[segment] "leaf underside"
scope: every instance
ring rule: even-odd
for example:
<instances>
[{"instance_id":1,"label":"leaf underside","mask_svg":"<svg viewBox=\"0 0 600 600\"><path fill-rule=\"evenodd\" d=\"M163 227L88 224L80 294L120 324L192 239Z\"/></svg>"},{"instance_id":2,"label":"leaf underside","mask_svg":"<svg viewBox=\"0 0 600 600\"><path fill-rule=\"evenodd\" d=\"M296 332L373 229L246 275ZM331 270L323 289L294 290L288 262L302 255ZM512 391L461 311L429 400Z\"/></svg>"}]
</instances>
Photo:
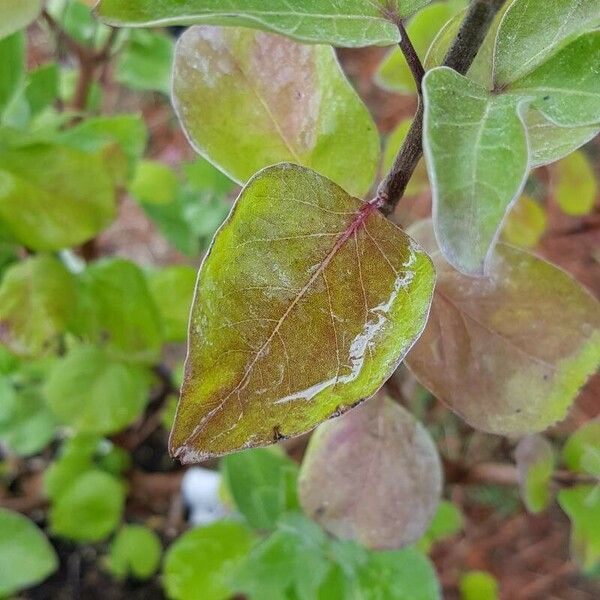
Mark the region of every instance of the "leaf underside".
<instances>
[{"instance_id":1,"label":"leaf underside","mask_svg":"<svg viewBox=\"0 0 600 600\"><path fill-rule=\"evenodd\" d=\"M476 429L498 434L523 434L541 431L565 417L580 388L600 364L600 304L585 290L561 270L527 252L499 243L489 278L474 279L460 274L444 261L435 244L430 222L423 222L410 231L430 253L437 270L436 290L427 327L405 361L421 383Z\"/></svg>"},{"instance_id":2,"label":"leaf underside","mask_svg":"<svg viewBox=\"0 0 600 600\"><path fill-rule=\"evenodd\" d=\"M181 399L170 443L171 453L184 462L198 461L245 448L266 445L308 431L327 418L342 413L377 391L418 337L426 321L434 283L434 273L429 258L405 234L380 214L374 203L363 203L316 173L295 165L283 164L265 169L249 182L214 241L200 271L190 325L189 348Z\"/></svg>"}]
</instances>

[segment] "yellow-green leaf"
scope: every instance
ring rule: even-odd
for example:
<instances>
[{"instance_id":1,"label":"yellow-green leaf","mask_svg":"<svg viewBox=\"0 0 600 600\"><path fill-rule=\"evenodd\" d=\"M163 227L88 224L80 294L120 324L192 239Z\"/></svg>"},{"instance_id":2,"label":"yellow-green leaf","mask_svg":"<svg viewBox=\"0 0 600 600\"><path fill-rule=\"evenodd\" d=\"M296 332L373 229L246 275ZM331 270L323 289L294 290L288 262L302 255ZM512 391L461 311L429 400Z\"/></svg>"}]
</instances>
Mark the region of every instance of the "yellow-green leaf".
<instances>
[{"instance_id":1,"label":"yellow-green leaf","mask_svg":"<svg viewBox=\"0 0 600 600\"><path fill-rule=\"evenodd\" d=\"M600 478L600 417L581 427L569 437L563 449L562 455L565 465L570 469L576 472L584 473L588 473Z\"/></svg>"},{"instance_id":2,"label":"yellow-green leaf","mask_svg":"<svg viewBox=\"0 0 600 600\"><path fill-rule=\"evenodd\" d=\"M419 335L427 318L435 275L429 259L411 239L379 213L375 202L363 203L317 173L295 165L283 164L263 170L249 182L217 235L201 269L190 324L189 351L181 399L170 444L172 454L186 463L246 448L269 444L307 431L334 414L340 414L377 391Z\"/></svg>"},{"instance_id":3,"label":"yellow-green leaf","mask_svg":"<svg viewBox=\"0 0 600 600\"><path fill-rule=\"evenodd\" d=\"M520 493L528 510L533 513L539 513L547 507L551 499L550 486L555 464L555 458L552 446L543 436L536 434L522 438L516 447L515 455L519 476Z\"/></svg>"},{"instance_id":4,"label":"yellow-green leaf","mask_svg":"<svg viewBox=\"0 0 600 600\"><path fill-rule=\"evenodd\" d=\"M436 291L427 328L405 360L421 383L475 428L497 434L523 434L541 431L565 417L580 388L600 364L600 303L563 271L522 250L499 244L487 278L473 279L458 273L445 262L436 248L430 223L425 221L411 231L430 253L437 269Z\"/></svg>"},{"instance_id":5,"label":"yellow-green leaf","mask_svg":"<svg viewBox=\"0 0 600 600\"><path fill-rule=\"evenodd\" d=\"M378 396L338 418L320 425L312 437L302 465L299 482L300 501L305 513L331 533L343 539L355 540L368 547L376 549L396 549L415 542L425 533L436 511L440 498L442 486L442 474L441 463L434 443L427 431L410 413L389 399Z\"/></svg>"},{"instance_id":6,"label":"yellow-green leaf","mask_svg":"<svg viewBox=\"0 0 600 600\"><path fill-rule=\"evenodd\" d=\"M547 225L547 217L546 213L539 203L530 197L523 195L517 202L507 216L502 234L505 241L516 246L528 248L536 246L546 231Z\"/></svg>"},{"instance_id":7,"label":"yellow-green leaf","mask_svg":"<svg viewBox=\"0 0 600 600\"><path fill-rule=\"evenodd\" d=\"M399 41L399 30L393 22L395 18L407 18L431 0L344 0L338 3L327 0L209 0L181 0L157 3L153 0L101 0L97 8L98 15L106 22L116 26L185 25L197 24L242 26L262 29L289 36L304 42L328 43L339 46L391 45Z\"/></svg>"},{"instance_id":8,"label":"yellow-green leaf","mask_svg":"<svg viewBox=\"0 0 600 600\"><path fill-rule=\"evenodd\" d=\"M345 77L331 47L302 45L282 37L246 29L202 26L188 29L177 45L173 82L173 104L193 147L237 182L244 183L261 168L281 162L290 162L309 167L328 177L356 196L362 197L373 184L379 153L379 137L369 113Z\"/></svg>"},{"instance_id":9,"label":"yellow-green leaf","mask_svg":"<svg viewBox=\"0 0 600 600\"><path fill-rule=\"evenodd\" d=\"M571 154L556 164L554 173L555 177L555 198L563 212L569 215L584 215L591 212L595 204L598 188L594 171L589 161L583 152L578 151Z\"/></svg>"},{"instance_id":10,"label":"yellow-green leaf","mask_svg":"<svg viewBox=\"0 0 600 600\"><path fill-rule=\"evenodd\" d=\"M28 26L39 14L42 7L42 0L2 0L0 3L0 39L12 34L19 30Z\"/></svg>"}]
</instances>

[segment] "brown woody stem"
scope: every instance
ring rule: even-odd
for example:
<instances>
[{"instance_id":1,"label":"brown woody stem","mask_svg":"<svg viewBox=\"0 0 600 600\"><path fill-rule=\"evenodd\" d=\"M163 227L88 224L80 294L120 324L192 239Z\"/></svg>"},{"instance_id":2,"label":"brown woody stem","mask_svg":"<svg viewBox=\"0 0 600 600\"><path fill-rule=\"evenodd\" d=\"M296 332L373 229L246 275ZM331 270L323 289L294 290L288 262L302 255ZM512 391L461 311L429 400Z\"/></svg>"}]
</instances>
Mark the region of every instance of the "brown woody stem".
<instances>
[{"instance_id":1,"label":"brown woody stem","mask_svg":"<svg viewBox=\"0 0 600 600\"><path fill-rule=\"evenodd\" d=\"M462 75L466 74L477 54L494 18L506 0L472 0L458 33L445 58L444 65L452 68ZM419 106L411 127L389 173L379 187L378 196L384 201L381 210L385 215L391 215L402 197L418 163L423 153L422 141L423 135L423 102L419 96ZM422 75L418 69L414 70L416 53L403 27L400 23L402 38L400 46L415 78L417 88L420 92Z\"/></svg>"}]
</instances>

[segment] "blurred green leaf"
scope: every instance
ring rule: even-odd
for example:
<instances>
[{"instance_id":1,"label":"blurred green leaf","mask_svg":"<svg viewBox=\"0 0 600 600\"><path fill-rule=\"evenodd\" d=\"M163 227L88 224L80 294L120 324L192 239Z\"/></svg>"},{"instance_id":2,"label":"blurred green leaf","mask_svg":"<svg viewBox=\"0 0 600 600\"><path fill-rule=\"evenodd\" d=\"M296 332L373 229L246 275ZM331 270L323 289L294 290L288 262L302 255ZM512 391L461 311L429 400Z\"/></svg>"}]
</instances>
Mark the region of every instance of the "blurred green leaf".
<instances>
[{"instance_id":1,"label":"blurred green leaf","mask_svg":"<svg viewBox=\"0 0 600 600\"><path fill-rule=\"evenodd\" d=\"M75 279L59 261L53 257L40 255L26 259L9 268L0 285L0 322L2 326L0 333L0 340L14 352L21 355L36 356L58 350L61 333L66 331L76 300Z\"/></svg>"},{"instance_id":2,"label":"blurred green leaf","mask_svg":"<svg viewBox=\"0 0 600 600\"><path fill-rule=\"evenodd\" d=\"M143 160L138 165L133 179L129 188L129 192L138 200L143 203L152 204L168 204L174 201L178 192L179 184L177 176L169 166L157 161Z\"/></svg>"},{"instance_id":3,"label":"blurred green leaf","mask_svg":"<svg viewBox=\"0 0 600 600\"><path fill-rule=\"evenodd\" d=\"M76 347L55 365L45 386L45 391L49 404L53 411L62 422L71 426L78 432L87 433L108 434L117 432L133 422L142 412L148 400L149 388L149 377L143 368L114 360L103 350L98 347Z\"/></svg>"},{"instance_id":4,"label":"blurred green leaf","mask_svg":"<svg viewBox=\"0 0 600 600\"><path fill-rule=\"evenodd\" d=\"M174 542L167 551L163 565L163 585L168 597L173 600L226 600L232 597L235 591L229 582L235 569L248 553L252 542L252 535L245 525L231 521L220 521L209 526L197 528L185 533Z\"/></svg>"},{"instance_id":5,"label":"blurred green leaf","mask_svg":"<svg viewBox=\"0 0 600 600\"><path fill-rule=\"evenodd\" d=\"M40 66L28 73L25 85L25 97L28 103L31 115L34 116L53 104L57 98L59 93L59 69L57 63L50 63Z\"/></svg>"},{"instance_id":6,"label":"blurred green leaf","mask_svg":"<svg viewBox=\"0 0 600 600\"><path fill-rule=\"evenodd\" d=\"M154 270L147 274L149 287L162 319L165 340L169 342L182 342L186 340L190 312L194 294L196 279L196 270L192 267L181 265L177 265Z\"/></svg>"},{"instance_id":7,"label":"blurred green leaf","mask_svg":"<svg viewBox=\"0 0 600 600\"><path fill-rule=\"evenodd\" d=\"M434 543L456 535L463 527L464 518L459 508L454 504L446 500L442 500L439 505L426 533L417 543L417 548L423 552L428 552Z\"/></svg>"},{"instance_id":8,"label":"blurred green leaf","mask_svg":"<svg viewBox=\"0 0 600 600\"><path fill-rule=\"evenodd\" d=\"M159 538L151 529L138 525L125 525L119 530L111 544L108 560L108 567L113 576L121 580L131 575L139 580L145 580L153 576L159 566L162 552L162 546Z\"/></svg>"},{"instance_id":9,"label":"blurred green leaf","mask_svg":"<svg viewBox=\"0 0 600 600\"><path fill-rule=\"evenodd\" d=\"M17 390L13 388L8 379L1 377L0 382L0 440L12 451L21 456L31 456L42 450L53 439L56 429L56 420L46 404L40 390L34 387Z\"/></svg>"},{"instance_id":10,"label":"blurred green leaf","mask_svg":"<svg viewBox=\"0 0 600 600\"><path fill-rule=\"evenodd\" d=\"M151 294L143 271L134 263L121 259L106 259L89 266L80 276L79 303L74 330L86 340L96 344L105 345L115 357L130 361L154 362L158 357L162 346L163 336L160 315Z\"/></svg>"},{"instance_id":11,"label":"blurred green leaf","mask_svg":"<svg viewBox=\"0 0 600 600\"><path fill-rule=\"evenodd\" d=\"M174 40L168 35L150 30L132 30L124 49L120 52L116 67L116 78L118 82L134 90L147 91L157 91L169 95L171 84L171 73L174 51Z\"/></svg>"},{"instance_id":12,"label":"blurred green leaf","mask_svg":"<svg viewBox=\"0 0 600 600\"><path fill-rule=\"evenodd\" d=\"M116 528L121 518L126 496L124 486L118 479L100 470L90 470L85 472L63 491L52 504L49 513L49 521L52 532L56 535L80 542L94 542L103 540Z\"/></svg>"},{"instance_id":13,"label":"blurred green leaf","mask_svg":"<svg viewBox=\"0 0 600 600\"><path fill-rule=\"evenodd\" d=\"M591 212L595 204L598 188L593 167L584 153L577 150L556 164L554 172L555 176L555 198L563 212L569 215L584 215Z\"/></svg>"},{"instance_id":14,"label":"blurred green leaf","mask_svg":"<svg viewBox=\"0 0 600 600\"><path fill-rule=\"evenodd\" d=\"M99 47L106 39L110 33L110 29L95 18L91 11L90 6L78 0L48 0L46 9L64 31L78 42L84 45L94 47Z\"/></svg>"},{"instance_id":15,"label":"blurred green leaf","mask_svg":"<svg viewBox=\"0 0 600 600\"><path fill-rule=\"evenodd\" d=\"M58 568L58 559L54 550L45 536L31 520L17 513L0 508L0 597L11 597L23 590L42 582Z\"/></svg>"},{"instance_id":16,"label":"blurred green leaf","mask_svg":"<svg viewBox=\"0 0 600 600\"><path fill-rule=\"evenodd\" d=\"M498 584L494 576L489 573L482 571L470 571L461 577L459 585L461 597L461 600L498 600Z\"/></svg>"},{"instance_id":17,"label":"blurred green leaf","mask_svg":"<svg viewBox=\"0 0 600 600\"><path fill-rule=\"evenodd\" d=\"M10 35L26 27L37 18L42 7L42 0L3 0L0 4L0 39ZM0 56L4 57L0 48Z\"/></svg>"},{"instance_id":18,"label":"blurred green leaf","mask_svg":"<svg viewBox=\"0 0 600 600\"><path fill-rule=\"evenodd\" d=\"M224 480L237 508L244 516L254 529L272 529L281 515L286 511L298 509L297 486L298 466L279 449L257 449L226 456L221 463Z\"/></svg>"},{"instance_id":19,"label":"blurred green leaf","mask_svg":"<svg viewBox=\"0 0 600 600\"><path fill-rule=\"evenodd\" d=\"M515 451L515 455L519 476L519 483L520 493L529 512L537 513L547 508L551 500L550 486L555 464L555 458L553 449L550 443L542 435L533 435L522 438L519 442Z\"/></svg>"},{"instance_id":20,"label":"blurred green leaf","mask_svg":"<svg viewBox=\"0 0 600 600\"><path fill-rule=\"evenodd\" d=\"M502 236L507 243L524 248L535 247L539 242L546 230L547 226L547 217L546 213L539 203L530 197L522 195L507 215L502 232Z\"/></svg>"},{"instance_id":21,"label":"blurred green leaf","mask_svg":"<svg viewBox=\"0 0 600 600\"><path fill-rule=\"evenodd\" d=\"M3 58L0 61L0 124L2 121L2 114L5 110L21 86L24 79L25 69L26 38L23 33L19 32L0 40L0 56ZM3 20L0 16L0 28L3 27Z\"/></svg>"},{"instance_id":22,"label":"blurred green leaf","mask_svg":"<svg viewBox=\"0 0 600 600\"><path fill-rule=\"evenodd\" d=\"M583 570L587 572L596 572L600 566L600 485L579 485L573 488L561 490L558 495L558 502L571 521L571 553Z\"/></svg>"},{"instance_id":23,"label":"blurred green leaf","mask_svg":"<svg viewBox=\"0 0 600 600\"><path fill-rule=\"evenodd\" d=\"M113 180L100 155L86 153L64 145L36 143L19 147L2 146L0 139L0 217L17 239L29 248L36 250L56 250L82 243L90 239L109 224L114 217L116 210Z\"/></svg>"},{"instance_id":24,"label":"blurred green leaf","mask_svg":"<svg viewBox=\"0 0 600 600\"><path fill-rule=\"evenodd\" d=\"M568 468L576 472L589 474L600 478L600 418L589 422L582 426L574 433L569 437L563 449L562 454L563 461Z\"/></svg>"}]
</instances>

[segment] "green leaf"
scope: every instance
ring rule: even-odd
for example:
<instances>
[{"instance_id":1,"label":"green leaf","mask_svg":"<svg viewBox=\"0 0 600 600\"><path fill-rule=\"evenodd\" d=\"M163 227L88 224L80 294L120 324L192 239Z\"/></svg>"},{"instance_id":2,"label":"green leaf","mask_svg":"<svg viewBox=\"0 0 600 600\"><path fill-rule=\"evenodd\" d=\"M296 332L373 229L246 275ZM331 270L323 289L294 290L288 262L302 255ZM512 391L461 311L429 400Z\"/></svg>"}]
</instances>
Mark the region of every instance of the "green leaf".
<instances>
[{"instance_id":1,"label":"green leaf","mask_svg":"<svg viewBox=\"0 0 600 600\"><path fill-rule=\"evenodd\" d=\"M423 59L431 44L441 28L453 17L458 7L457 3L443 2L434 2L417 13L410 21L406 27L407 34L418 55ZM416 89L412 73L400 49L396 47L387 54L376 74L376 82L386 90L416 94Z\"/></svg>"},{"instance_id":2,"label":"green leaf","mask_svg":"<svg viewBox=\"0 0 600 600\"><path fill-rule=\"evenodd\" d=\"M59 69L57 63L49 63L36 68L29 73L27 77L25 91L25 96L28 103L31 115L36 115L54 103L58 96L59 90Z\"/></svg>"},{"instance_id":3,"label":"green leaf","mask_svg":"<svg viewBox=\"0 0 600 600\"><path fill-rule=\"evenodd\" d=\"M600 304L567 274L543 260L516 248L499 244L488 278L474 280L455 271L442 258L435 245L430 223L422 223L411 232L429 250L437 269L436 291L427 328L407 357L406 362L421 383L476 429L499 434L525 434L541 431L565 417L580 388L600 364Z\"/></svg>"},{"instance_id":4,"label":"green leaf","mask_svg":"<svg viewBox=\"0 0 600 600\"><path fill-rule=\"evenodd\" d=\"M442 470L437 450L426 429L399 405L382 396L377 396L339 418L322 424L313 435L303 461L299 484L300 501L305 513L320 524L324 529L340 538L356 540L366 547L380 549L396 549L415 542L425 533L437 509L442 489Z\"/></svg>"},{"instance_id":5,"label":"green leaf","mask_svg":"<svg viewBox=\"0 0 600 600\"><path fill-rule=\"evenodd\" d=\"M545 118L537 109L527 109L524 114L524 118L527 129L527 133L530 155L530 167L534 168L554 162L566 156L595 137L600 130L599 126L564 127L558 126Z\"/></svg>"},{"instance_id":6,"label":"green leaf","mask_svg":"<svg viewBox=\"0 0 600 600\"><path fill-rule=\"evenodd\" d=\"M184 129L195 149L238 183L244 183L260 169L281 162L290 162L309 167L329 178L360 198L370 189L375 175L379 153L379 137L371 116L345 77L331 47L302 45L281 37L240 28L195 27L186 31L177 45L173 79L173 104Z\"/></svg>"},{"instance_id":7,"label":"green leaf","mask_svg":"<svg viewBox=\"0 0 600 600\"><path fill-rule=\"evenodd\" d=\"M389 172L412 124L412 119L406 119L401 121L388 137L386 141L382 168L384 172ZM405 190L404 195L409 197L418 195L429 189L429 181L424 160L420 160Z\"/></svg>"},{"instance_id":8,"label":"green leaf","mask_svg":"<svg viewBox=\"0 0 600 600\"><path fill-rule=\"evenodd\" d=\"M222 463L224 481L237 509L242 513L250 525L256 529L272 529L281 515L288 510L297 510L299 506L296 491L298 472L298 466L282 452L261 448L225 457Z\"/></svg>"},{"instance_id":9,"label":"green leaf","mask_svg":"<svg viewBox=\"0 0 600 600\"><path fill-rule=\"evenodd\" d=\"M359 572L360 589L362 593L359 597L363 600L378 600L384 598L388 600L442 600L441 592L434 568L428 558L420 552L412 548L407 548L400 551L371 553L366 566Z\"/></svg>"},{"instance_id":10,"label":"green leaf","mask_svg":"<svg viewBox=\"0 0 600 600\"><path fill-rule=\"evenodd\" d=\"M0 40L0 56L2 56L2 61L0 61L0 124L2 121L2 114L6 109L20 88L23 82L26 64L26 40L23 33L17 33ZM0 33L4 23L0 17Z\"/></svg>"},{"instance_id":11,"label":"green leaf","mask_svg":"<svg viewBox=\"0 0 600 600\"><path fill-rule=\"evenodd\" d=\"M64 31L78 42L86 46L98 48L103 44L110 33L110 29L99 22L92 14L90 7L91 2L82 2L79 0L48 0L46 9Z\"/></svg>"},{"instance_id":12,"label":"green leaf","mask_svg":"<svg viewBox=\"0 0 600 600\"><path fill-rule=\"evenodd\" d=\"M531 248L536 246L546 231L547 225L547 217L546 213L539 203L528 196L522 195L507 216L502 232L503 239L508 243L517 246L527 248Z\"/></svg>"},{"instance_id":13,"label":"green leaf","mask_svg":"<svg viewBox=\"0 0 600 600\"><path fill-rule=\"evenodd\" d=\"M563 448L562 455L563 461L568 468L576 472L587 473L600 478L600 419L597 419L584 425L571 435Z\"/></svg>"},{"instance_id":14,"label":"green leaf","mask_svg":"<svg viewBox=\"0 0 600 600\"><path fill-rule=\"evenodd\" d=\"M562 211L569 215L584 215L591 212L595 204L598 188L593 167L583 152L575 152L557 163L554 173L555 192L554 196Z\"/></svg>"},{"instance_id":15,"label":"green leaf","mask_svg":"<svg viewBox=\"0 0 600 600\"><path fill-rule=\"evenodd\" d=\"M558 501L560 505L567 514L572 523L571 538L571 553L580 566L586 571L594 573L600 566L600 518L600 486L579 485L573 488L561 490L558 495Z\"/></svg>"},{"instance_id":16,"label":"green leaf","mask_svg":"<svg viewBox=\"0 0 600 600\"><path fill-rule=\"evenodd\" d=\"M373 394L391 374L420 333L427 318L434 276L429 258L405 234L379 213L375 203L363 203L316 173L295 165L284 164L265 169L251 180L238 199L227 221L220 229L200 271L190 327L189 353L181 400L171 440L171 453L185 463L253 446L266 445L309 430L328 417L341 413Z\"/></svg>"},{"instance_id":17,"label":"green leaf","mask_svg":"<svg viewBox=\"0 0 600 600\"><path fill-rule=\"evenodd\" d=\"M0 7L0 38L4 38L26 27L39 16L42 6L42 0L2 0Z\"/></svg>"},{"instance_id":18,"label":"green leaf","mask_svg":"<svg viewBox=\"0 0 600 600\"><path fill-rule=\"evenodd\" d=\"M92 264L80 277L80 301L74 330L86 340L93 343L105 345L115 357L130 361L154 362L158 358L162 346L163 336L159 311L151 294L143 271L134 263L121 259L108 259Z\"/></svg>"},{"instance_id":19,"label":"green leaf","mask_svg":"<svg viewBox=\"0 0 600 600\"><path fill-rule=\"evenodd\" d=\"M482 275L488 271L496 238L505 215L522 190L528 171L528 149L526 135L514 99L510 96L491 94L475 83L446 67L440 67L428 72L423 82L425 108L424 125L424 149L433 195L433 214L437 238L446 259L458 270L469 275Z\"/></svg>"},{"instance_id":20,"label":"green leaf","mask_svg":"<svg viewBox=\"0 0 600 600\"><path fill-rule=\"evenodd\" d=\"M159 566L162 552L161 542L157 535L149 528L137 525L125 525L118 532L111 544L108 560L108 567L110 571L117 579L121 580L131 575L139 580L146 580L153 576Z\"/></svg>"},{"instance_id":21,"label":"green leaf","mask_svg":"<svg viewBox=\"0 0 600 600\"><path fill-rule=\"evenodd\" d=\"M194 529L182 535L172 544L166 554L163 569L163 585L168 597L173 600L226 600L232 597L235 591L231 586L229 581L236 567L247 554L252 542L252 535L244 525L231 521L220 521L209 526Z\"/></svg>"},{"instance_id":22,"label":"green leaf","mask_svg":"<svg viewBox=\"0 0 600 600\"><path fill-rule=\"evenodd\" d=\"M99 17L109 24L118 26L185 25L196 24L219 25L231 25L257 28L289 36L304 42L328 43L339 46L390 45L399 42L399 33L392 16L407 18L431 0L345 0L342 5L332 3L328 0L310 0L291 4L286 0L184 0L158 4L150 0L129 0L126 4L119 0L101 0L96 10Z\"/></svg>"},{"instance_id":23,"label":"green leaf","mask_svg":"<svg viewBox=\"0 0 600 600\"><path fill-rule=\"evenodd\" d=\"M91 470L85 472L72 483L52 504L49 514L49 520L51 529L54 534L79 542L96 542L105 539L118 526L123 510L126 496L123 484L116 478L100 470Z\"/></svg>"},{"instance_id":24,"label":"green leaf","mask_svg":"<svg viewBox=\"0 0 600 600\"><path fill-rule=\"evenodd\" d=\"M459 587L460 588L461 600L498 600L499 597L497 580L489 573L482 571L470 571L461 577Z\"/></svg>"},{"instance_id":25,"label":"green leaf","mask_svg":"<svg viewBox=\"0 0 600 600\"><path fill-rule=\"evenodd\" d=\"M18 593L22 590L42 582L58 568L58 559L54 550L44 535L32 521L17 513L0 508L0 596L8 597Z\"/></svg>"},{"instance_id":26,"label":"green leaf","mask_svg":"<svg viewBox=\"0 0 600 600\"><path fill-rule=\"evenodd\" d=\"M173 38L165 34L148 30L131 31L126 47L120 52L116 67L116 81L134 90L145 91L157 91L168 95L171 85L171 69L174 52L174 43Z\"/></svg>"},{"instance_id":27,"label":"green leaf","mask_svg":"<svg viewBox=\"0 0 600 600\"><path fill-rule=\"evenodd\" d=\"M196 271L192 267L181 265L164 268L150 272L147 276L149 288L162 319L165 340L169 342L181 342L186 340L190 310L193 300L196 278Z\"/></svg>"},{"instance_id":28,"label":"green leaf","mask_svg":"<svg viewBox=\"0 0 600 600\"><path fill-rule=\"evenodd\" d=\"M312 600L330 568L330 562L325 554L327 539L323 532L316 526L297 514L291 514L282 519L276 532L253 549L248 558L235 573L233 581L236 590L254 598L268 598L272 600L283 600L296 597L300 600Z\"/></svg>"},{"instance_id":29,"label":"green leaf","mask_svg":"<svg viewBox=\"0 0 600 600\"><path fill-rule=\"evenodd\" d=\"M50 407L61 421L75 428L78 432L104 434L116 433L130 424L141 414L147 402L149 389L149 379L147 374L142 368L114 360L104 351L96 347L77 347L57 363L46 384L45 391Z\"/></svg>"},{"instance_id":30,"label":"green leaf","mask_svg":"<svg viewBox=\"0 0 600 600\"><path fill-rule=\"evenodd\" d=\"M0 440L12 451L21 456L30 456L38 453L51 441L55 434L56 422L39 391L35 388L28 388L16 391L5 378L0 378Z\"/></svg>"},{"instance_id":31,"label":"green leaf","mask_svg":"<svg viewBox=\"0 0 600 600\"><path fill-rule=\"evenodd\" d=\"M555 458L552 446L542 435L533 435L522 438L516 447L515 456L519 477L520 494L529 512L537 513L546 509L551 500L551 493L550 486L555 464Z\"/></svg>"},{"instance_id":32,"label":"green leaf","mask_svg":"<svg viewBox=\"0 0 600 600\"><path fill-rule=\"evenodd\" d=\"M580 0L573 2L562 0L517 0L511 3L498 31L494 63L494 79L497 87L501 87L519 79L540 65L581 34L600 26L600 4L595 0Z\"/></svg>"},{"instance_id":33,"label":"green leaf","mask_svg":"<svg viewBox=\"0 0 600 600\"><path fill-rule=\"evenodd\" d=\"M135 198L141 202L151 204L167 204L174 201L178 191L179 186L179 182L175 173L169 166L157 161L143 160L137 166L134 178L129 187L129 191Z\"/></svg>"},{"instance_id":34,"label":"green leaf","mask_svg":"<svg viewBox=\"0 0 600 600\"><path fill-rule=\"evenodd\" d=\"M531 73L519 79L506 88L508 93L515 93L521 98L527 98L532 101L531 105L542 113L548 119L559 126L586 126L600 123L600 78L598 78L596 69L600 61L600 30L580 37Z\"/></svg>"},{"instance_id":35,"label":"green leaf","mask_svg":"<svg viewBox=\"0 0 600 600\"><path fill-rule=\"evenodd\" d=\"M437 542L456 535L463 527L464 523L464 518L459 508L454 503L442 499L437 508L437 510L425 534L418 542L417 547L424 552L428 552L433 545Z\"/></svg>"},{"instance_id":36,"label":"green leaf","mask_svg":"<svg viewBox=\"0 0 600 600\"><path fill-rule=\"evenodd\" d=\"M37 356L58 350L61 335L66 331L76 299L75 279L59 261L53 257L41 255L27 259L14 265L8 269L0 285L0 341L18 355Z\"/></svg>"},{"instance_id":37,"label":"green leaf","mask_svg":"<svg viewBox=\"0 0 600 600\"><path fill-rule=\"evenodd\" d=\"M85 153L63 145L40 143L17 147L3 147L0 142L0 217L18 240L33 250L44 251L56 250L80 244L90 239L109 224L115 215L115 196L113 182L100 155Z\"/></svg>"}]
</instances>

